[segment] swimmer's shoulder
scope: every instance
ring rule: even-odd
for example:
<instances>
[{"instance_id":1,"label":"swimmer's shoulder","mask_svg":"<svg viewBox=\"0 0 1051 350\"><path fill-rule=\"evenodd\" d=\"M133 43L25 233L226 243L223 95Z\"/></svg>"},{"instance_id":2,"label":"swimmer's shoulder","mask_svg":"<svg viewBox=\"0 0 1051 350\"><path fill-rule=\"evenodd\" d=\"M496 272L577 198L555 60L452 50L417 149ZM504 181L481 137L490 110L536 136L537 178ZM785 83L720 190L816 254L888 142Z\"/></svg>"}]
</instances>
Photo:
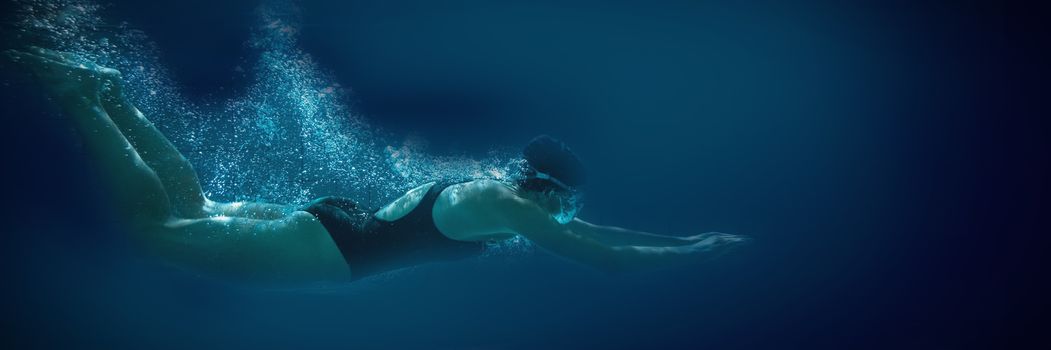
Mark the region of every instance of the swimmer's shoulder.
<instances>
[{"instance_id":1,"label":"swimmer's shoulder","mask_svg":"<svg viewBox=\"0 0 1051 350\"><path fill-rule=\"evenodd\" d=\"M489 179L478 179L463 182L451 185L440 193L437 205L443 207L468 205L476 210L482 207L489 207L500 202L517 197L513 189L506 183L501 181Z\"/></svg>"},{"instance_id":2,"label":"swimmer's shoulder","mask_svg":"<svg viewBox=\"0 0 1051 350\"><path fill-rule=\"evenodd\" d=\"M468 195L474 197L495 199L510 196L514 196L514 191L510 185L501 181L490 179L478 179L456 184L451 186L454 191L461 192L462 195Z\"/></svg>"}]
</instances>

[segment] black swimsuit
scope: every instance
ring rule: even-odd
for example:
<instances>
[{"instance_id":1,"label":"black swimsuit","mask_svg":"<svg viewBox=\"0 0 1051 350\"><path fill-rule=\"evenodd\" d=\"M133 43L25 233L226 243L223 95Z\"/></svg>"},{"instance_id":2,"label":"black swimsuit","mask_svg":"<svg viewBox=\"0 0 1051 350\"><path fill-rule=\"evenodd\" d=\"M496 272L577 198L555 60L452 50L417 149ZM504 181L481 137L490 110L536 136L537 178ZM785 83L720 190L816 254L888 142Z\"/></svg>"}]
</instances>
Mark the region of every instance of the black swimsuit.
<instances>
[{"instance_id":1,"label":"black swimsuit","mask_svg":"<svg viewBox=\"0 0 1051 350\"><path fill-rule=\"evenodd\" d=\"M362 209L353 200L342 197L323 197L312 202L302 209L317 217L329 233L350 267L354 279L395 269L435 261L451 261L477 255L483 251L485 243L451 240L437 229L432 214L433 206L442 190L459 182L440 182L433 185L414 208L407 214L393 222L376 219L373 210Z\"/></svg>"}]
</instances>

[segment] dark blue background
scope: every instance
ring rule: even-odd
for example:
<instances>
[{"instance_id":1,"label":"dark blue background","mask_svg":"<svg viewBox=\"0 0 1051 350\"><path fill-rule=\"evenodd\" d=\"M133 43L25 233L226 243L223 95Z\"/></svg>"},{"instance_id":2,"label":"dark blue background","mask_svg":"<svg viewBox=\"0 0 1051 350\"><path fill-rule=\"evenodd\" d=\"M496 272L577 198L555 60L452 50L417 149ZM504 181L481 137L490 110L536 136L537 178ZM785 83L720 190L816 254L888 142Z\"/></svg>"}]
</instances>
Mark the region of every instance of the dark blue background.
<instances>
[{"instance_id":1,"label":"dark blue background","mask_svg":"<svg viewBox=\"0 0 1051 350\"><path fill-rule=\"evenodd\" d=\"M678 234L718 231L749 234L754 244L713 264L607 278L549 256L480 264L435 265L376 285L351 286L328 292L263 290L204 279L163 267L129 247L101 201L89 165L61 117L35 86L5 67L3 93L4 243L0 249L4 281L2 339L12 348L73 346L77 348L292 347L381 348L703 348L1014 348L1046 341L1046 270L1041 265L1046 248L1047 126L1035 106L1046 94L1046 56L1039 49L1048 11L1008 4L910 1L719 4L706 2L534 1L516 4L462 1L303 2L303 47L355 92L355 108L376 125L401 134L423 136L436 153L480 153L494 146L522 144L532 135L548 132L569 142L593 172L583 217L596 222ZM192 1L166 3L118 1L108 9L109 16L143 30L158 44L164 61L189 93L200 98L235 95L242 84L231 71L244 60L255 1Z\"/></svg>"}]
</instances>

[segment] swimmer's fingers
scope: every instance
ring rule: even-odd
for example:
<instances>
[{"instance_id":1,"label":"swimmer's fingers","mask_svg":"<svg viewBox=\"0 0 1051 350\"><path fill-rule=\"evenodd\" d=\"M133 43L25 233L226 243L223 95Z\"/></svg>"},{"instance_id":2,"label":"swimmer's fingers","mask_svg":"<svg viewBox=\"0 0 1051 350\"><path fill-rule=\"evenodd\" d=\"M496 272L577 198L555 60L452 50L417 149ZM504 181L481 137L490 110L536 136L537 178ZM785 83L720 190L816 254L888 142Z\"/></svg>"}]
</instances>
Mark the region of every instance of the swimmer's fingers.
<instances>
[{"instance_id":1,"label":"swimmer's fingers","mask_svg":"<svg viewBox=\"0 0 1051 350\"><path fill-rule=\"evenodd\" d=\"M706 240L720 240L732 242L744 242L748 240L746 236L717 232L707 232L696 235L685 237L686 240L694 243Z\"/></svg>"},{"instance_id":2,"label":"swimmer's fingers","mask_svg":"<svg viewBox=\"0 0 1051 350\"><path fill-rule=\"evenodd\" d=\"M700 235L696 235L695 242L686 247L691 253L706 254L717 252L723 252L728 248L741 246L749 243L750 239L745 236L715 232L711 232Z\"/></svg>"}]
</instances>

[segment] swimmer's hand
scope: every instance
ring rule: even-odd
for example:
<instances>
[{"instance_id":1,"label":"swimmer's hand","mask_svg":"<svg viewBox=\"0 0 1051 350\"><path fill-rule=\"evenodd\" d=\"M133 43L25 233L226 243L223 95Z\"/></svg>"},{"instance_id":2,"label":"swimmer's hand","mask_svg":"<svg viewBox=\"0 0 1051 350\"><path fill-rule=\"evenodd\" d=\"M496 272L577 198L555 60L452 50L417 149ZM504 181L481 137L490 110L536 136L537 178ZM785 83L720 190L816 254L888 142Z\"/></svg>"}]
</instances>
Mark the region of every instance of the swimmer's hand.
<instances>
[{"instance_id":1,"label":"swimmer's hand","mask_svg":"<svg viewBox=\"0 0 1051 350\"><path fill-rule=\"evenodd\" d=\"M746 243L748 239L744 236L715 232L711 232L685 238L683 239L691 239L692 243L683 245L671 246L622 246L612 247L614 251L620 252L629 263L615 265L616 269L610 269L615 272L650 267L661 267L710 261Z\"/></svg>"},{"instance_id":2,"label":"swimmer's hand","mask_svg":"<svg viewBox=\"0 0 1051 350\"><path fill-rule=\"evenodd\" d=\"M691 243L682 247L692 254L714 253L723 251L729 248L743 245L751 240L745 236L716 232L708 232L684 238Z\"/></svg>"}]
</instances>

